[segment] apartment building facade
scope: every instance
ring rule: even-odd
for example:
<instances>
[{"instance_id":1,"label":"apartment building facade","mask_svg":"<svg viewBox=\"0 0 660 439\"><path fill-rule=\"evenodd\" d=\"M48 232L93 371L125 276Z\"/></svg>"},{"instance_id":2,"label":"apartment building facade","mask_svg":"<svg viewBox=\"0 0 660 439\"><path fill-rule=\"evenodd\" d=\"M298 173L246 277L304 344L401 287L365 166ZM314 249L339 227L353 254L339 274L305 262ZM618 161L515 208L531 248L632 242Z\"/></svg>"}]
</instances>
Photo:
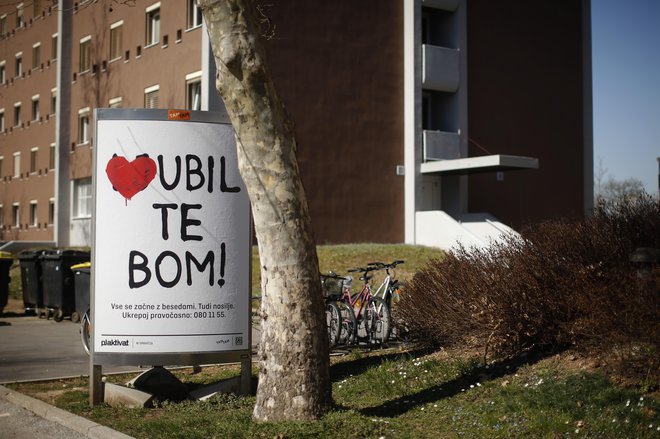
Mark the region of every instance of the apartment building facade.
<instances>
[{"instance_id":1,"label":"apartment building facade","mask_svg":"<svg viewBox=\"0 0 660 439\"><path fill-rule=\"evenodd\" d=\"M403 242L444 246L458 231L469 237L475 232L462 230L471 220L484 224L485 212L515 227L559 215L581 216L590 206L591 181L589 1L534 2L469 0L307 1L276 0L262 6L263 32L275 85L296 124L299 162L318 243ZM215 72L201 15L194 0L117 2L104 0L46 2L36 0L0 7L0 241L54 241L61 245L89 245L92 208L91 164L94 133L93 109L102 107L223 110L214 88Z\"/></svg>"}]
</instances>

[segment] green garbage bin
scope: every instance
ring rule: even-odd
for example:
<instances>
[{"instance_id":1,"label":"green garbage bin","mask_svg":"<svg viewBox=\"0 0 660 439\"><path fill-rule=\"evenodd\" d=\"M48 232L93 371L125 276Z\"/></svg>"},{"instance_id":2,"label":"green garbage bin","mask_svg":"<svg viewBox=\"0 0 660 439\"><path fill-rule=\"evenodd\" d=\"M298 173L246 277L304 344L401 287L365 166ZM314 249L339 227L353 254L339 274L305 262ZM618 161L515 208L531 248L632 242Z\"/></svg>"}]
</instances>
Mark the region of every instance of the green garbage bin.
<instances>
[{"instance_id":1,"label":"green garbage bin","mask_svg":"<svg viewBox=\"0 0 660 439\"><path fill-rule=\"evenodd\" d=\"M74 275L71 269L73 265L90 260L90 253L86 252L74 250L59 250L47 250L41 256L44 306L53 314L53 319L58 322L62 321L64 317L72 314L75 308Z\"/></svg>"},{"instance_id":2,"label":"green garbage bin","mask_svg":"<svg viewBox=\"0 0 660 439\"><path fill-rule=\"evenodd\" d=\"M71 268L74 274L75 305L75 309L72 314L71 317L72 322L79 323L84 313L88 311L90 304L90 282L91 262L86 262L74 265Z\"/></svg>"},{"instance_id":3,"label":"green garbage bin","mask_svg":"<svg viewBox=\"0 0 660 439\"><path fill-rule=\"evenodd\" d=\"M13 263L13 256L9 253L0 251L0 315L3 311L8 302L8 298L10 278L10 269Z\"/></svg>"},{"instance_id":4,"label":"green garbage bin","mask_svg":"<svg viewBox=\"0 0 660 439\"><path fill-rule=\"evenodd\" d=\"M40 258L45 250L25 250L17 255L20 264L21 276L21 283L23 296L24 308L27 314L33 313L37 314L41 317L47 317L43 305L42 271Z\"/></svg>"}]
</instances>

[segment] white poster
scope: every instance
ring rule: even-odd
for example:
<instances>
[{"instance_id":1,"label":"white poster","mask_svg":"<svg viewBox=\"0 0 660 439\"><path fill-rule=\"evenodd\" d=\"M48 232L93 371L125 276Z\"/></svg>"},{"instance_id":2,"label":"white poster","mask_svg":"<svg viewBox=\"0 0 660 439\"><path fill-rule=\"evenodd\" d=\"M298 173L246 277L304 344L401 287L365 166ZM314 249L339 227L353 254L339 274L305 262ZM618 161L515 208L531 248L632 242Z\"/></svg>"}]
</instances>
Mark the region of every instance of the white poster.
<instances>
[{"instance_id":1,"label":"white poster","mask_svg":"<svg viewBox=\"0 0 660 439\"><path fill-rule=\"evenodd\" d=\"M92 317L94 336L94 351L101 353L176 353L232 351L249 349L250 213L247 193L238 171L234 133L230 124L186 120L192 112L173 113L161 110L138 110L134 114L144 119L116 119L117 115L132 114L128 111L114 113L110 110L101 110L96 121L94 242L92 263L94 302ZM145 120L144 114L165 116L160 120Z\"/></svg>"}]
</instances>

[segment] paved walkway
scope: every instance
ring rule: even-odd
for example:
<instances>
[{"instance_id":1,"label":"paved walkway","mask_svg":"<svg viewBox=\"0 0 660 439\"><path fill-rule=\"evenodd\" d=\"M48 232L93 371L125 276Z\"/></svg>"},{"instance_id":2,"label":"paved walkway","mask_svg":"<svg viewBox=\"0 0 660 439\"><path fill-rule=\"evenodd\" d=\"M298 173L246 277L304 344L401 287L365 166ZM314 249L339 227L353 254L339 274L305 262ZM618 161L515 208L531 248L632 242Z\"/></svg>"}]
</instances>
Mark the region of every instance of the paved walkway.
<instances>
[{"instance_id":1,"label":"paved walkway","mask_svg":"<svg viewBox=\"0 0 660 439\"><path fill-rule=\"evenodd\" d=\"M52 406L46 403L16 392L0 385L0 437L8 439L82 439L86 438L107 439L130 439L131 437L106 427Z\"/></svg>"}]
</instances>

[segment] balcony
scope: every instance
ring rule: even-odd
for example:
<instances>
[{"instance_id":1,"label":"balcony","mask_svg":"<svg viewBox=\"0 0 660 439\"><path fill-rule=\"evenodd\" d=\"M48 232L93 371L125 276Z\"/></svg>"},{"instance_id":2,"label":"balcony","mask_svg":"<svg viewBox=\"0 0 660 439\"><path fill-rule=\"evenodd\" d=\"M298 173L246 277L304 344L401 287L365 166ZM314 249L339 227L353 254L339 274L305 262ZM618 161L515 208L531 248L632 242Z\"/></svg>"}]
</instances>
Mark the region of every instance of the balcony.
<instances>
[{"instance_id":1,"label":"balcony","mask_svg":"<svg viewBox=\"0 0 660 439\"><path fill-rule=\"evenodd\" d=\"M460 138L458 134L449 132L424 130L423 133L423 143L424 161L444 160L457 159L461 158L460 147Z\"/></svg>"},{"instance_id":2,"label":"balcony","mask_svg":"<svg viewBox=\"0 0 660 439\"><path fill-rule=\"evenodd\" d=\"M459 58L459 50L423 44L422 47L422 87L425 89L446 92L456 92L458 88L460 75Z\"/></svg>"}]
</instances>

